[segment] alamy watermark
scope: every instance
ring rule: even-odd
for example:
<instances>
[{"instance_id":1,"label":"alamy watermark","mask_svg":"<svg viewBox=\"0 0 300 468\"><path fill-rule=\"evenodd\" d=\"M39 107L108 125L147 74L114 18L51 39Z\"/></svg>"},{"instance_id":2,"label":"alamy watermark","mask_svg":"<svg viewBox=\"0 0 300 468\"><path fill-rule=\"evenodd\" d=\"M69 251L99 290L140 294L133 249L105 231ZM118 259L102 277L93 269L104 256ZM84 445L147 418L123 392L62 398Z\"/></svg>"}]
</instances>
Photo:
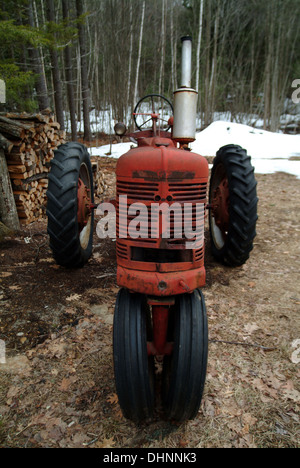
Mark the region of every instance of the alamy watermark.
<instances>
[{"instance_id":1,"label":"alamy watermark","mask_svg":"<svg viewBox=\"0 0 300 468\"><path fill-rule=\"evenodd\" d=\"M6 364L6 345L4 341L2 340L0 340L0 364Z\"/></svg>"},{"instance_id":2,"label":"alamy watermark","mask_svg":"<svg viewBox=\"0 0 300 468\"><path fill-rule=\"evenodd\" d=\"M300 339L295 339L292 344L292 348L296 348L294 352L292 354L291 359L294 364L300 364Z\"/></svg>"},{"instance_id":3,"label":"alamy watermark","mask_svg":"<svg viewBox=\"0 0 300 468\"><path fill-rule=\"evenodd\" d=\"M294 104L299 104L300 102L300 79L295 79L292 84L292 88L296 88L296 89L292 94L292 100Z\"/></svg>"},{"instance_id":4,"label":"alamy watermark","mask_svg":"<svg viewBox=\"0 0 300 468\"><path fill-rule=\"evenodd\" d=\"M114 204L110 203L101 203L98 207L96 212L97 216L104 216L97 224L97 234L100 239L110 238L114 239L118 236L119 239L125 239L129 238L133 240L140 239L186 239L185 249L196 249L201 248L204 240L204 229L205 207L204 203L175 203L170 204L165 202L161 203L152 203L148 206L140 202L129 205L127 195L121 195L118 200L118 224L119 228L117 234L117 211Z\"/></svg>"},{"instance_id":5,"label":"alamy watermark","mask_svg":"<svg viewBox=\"0 0 300 468\"><path fill-rule=\"evenodd\" d=\"M0 104L5 104L6 102L6 85L4 80L0 79Z\"/></svg>"}]
</instances>

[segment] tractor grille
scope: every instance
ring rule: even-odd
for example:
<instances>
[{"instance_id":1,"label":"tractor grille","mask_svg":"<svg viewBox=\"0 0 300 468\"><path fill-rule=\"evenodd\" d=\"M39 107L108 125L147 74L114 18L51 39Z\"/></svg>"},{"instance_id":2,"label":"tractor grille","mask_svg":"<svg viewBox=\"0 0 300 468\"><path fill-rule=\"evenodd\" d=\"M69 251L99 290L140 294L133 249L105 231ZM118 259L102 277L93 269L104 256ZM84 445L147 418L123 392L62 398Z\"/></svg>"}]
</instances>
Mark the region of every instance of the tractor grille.
<instances>
[{"instance_id":1,"label":"tractor grille","mask_svg":"<svg viewBox=\"0 0 300 468\"><path fill-rule=\"evenodd\" d=\"M116 247L118 257L123 258L121 259L127 260L128 256L128 250L127 245L121 244L123 243L118 242L117 245L117 249Z\"/></svg>"},{"instance_id":2,"label":"tractor grille","mask_svg":"<svg viewBox=\"0 0 300 468\"><path fill-rule=\"evenodd\" d=\"M194 254L195 262L202 262L204 259L204 253L205 255L204 249L204 245L203 247L195 251L195 256Z\"/></svg>"},{"instance_id":3,"label":"tractor grille","mask_svg":"<svg viewBox=\"0 0 300 468\"><path fill-rule=\"evenodd\" d=\"M198 184L176 183L169 183L169 190L170 194L175 202L184 203L206 202L207 192L207 184L205 183Z\"/></svg>"},{"instance_id":4,"label":"tractor grille","mask_svg":"<svg viewBox=\"0 0 300 468\"><path fill-rule=\"evenodd\" d=\"M144 203L148 204L155 201L155 197L159 194L159 183L146 182L118 181L117 184L117 197L123 196L127 196L127 213L124 207L117 205L117 237L125 238L129 224L137 217L134 215L128 215L129 206L133 203ZM151 208L149 208L146 217L140 216L139 218L142 224L141 233L141 238L135 239L135 241L150 244L156 244L156 239L151 238ZM148 229L144 227L146 225Z\"/></svg>"},{"instance_id":5,"label":"tractor grille","mask_svg":"<svg viewBox=\"0 0 300 468\"><path fill-rule=\"evenodd\" d=\"M120 180L117 184L117 192L118 196L123 195L127 195L128 199L134 200L138 201L143 202L143 200L148 201L153 201L159 189L159 183L143 182L120 182Z\"/></svg>"},{"instance_id":6,"label":"tractor grille","mask_svg":"<svg viewBox=\"0 0 300 468\"><path fill-rule=\"evenodd\" d=\"M162 263L197 262L204 261L204 236L205 206L207 202L207 183L187 182L165 182L117 181L117 200L121 195L127 196L127 205L117 204L117 254L120 260L150 262L155 258ZM162 227L162 217L161 212L157 219L152 220L151 204L163 203L162 194L170 207L174 204L180 205L181 211L181 217L177 217L171 208L168 222L168 238L161 240L159 234ZM131 222L138 217L140 223L138 227L140 236L135 239L128 235L128 230ZM134 203L142 203L147 206L147 210L128 215L128 209ZM190 231L196 235L193 239L185 235L184 220L188 222ZM198 241L194 248L184 253L187 242L194 242L197 233ZM192 210L184 219L184 204L192 204ZM196 206L200 205L203 209L197 219ZM160 249L160 254L155 255L156 249ZM181 231L182 235L178 236Z\"/></svg>"}]
</instances>

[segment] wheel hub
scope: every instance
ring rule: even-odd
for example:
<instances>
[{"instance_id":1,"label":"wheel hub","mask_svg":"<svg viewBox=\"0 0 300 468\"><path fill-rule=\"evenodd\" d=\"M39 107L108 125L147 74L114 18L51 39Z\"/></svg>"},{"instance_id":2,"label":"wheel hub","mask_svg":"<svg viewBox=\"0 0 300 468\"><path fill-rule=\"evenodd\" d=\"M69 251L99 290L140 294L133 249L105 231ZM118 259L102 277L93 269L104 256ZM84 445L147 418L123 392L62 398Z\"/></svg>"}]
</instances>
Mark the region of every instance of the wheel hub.
<instances>
[{"instance_id":1,"label":"wheel hub","mask_svg":"<svg viewBox=\"0 0 300 468\"><path fill-rule=\"evenodd\" d=\"M212 204L212 209L216 224L220 230L224 233L228 232L229 224L229 190L228 179L224 178L221 182L217 188L214 193Z\"/></svg>"},{"instance_id":2,"label":"wheel hub","mask_svg":"<svg viewBox=\"0 0 300 468\"><path fill-rule=\"evenodd\" d=\"M77 214L78 222L81 231L86 225L87 225L91 214L91 201L90 194L91 192L83 182L80 178L78 184L78 210Z\"/></svg>"}]
</instances>

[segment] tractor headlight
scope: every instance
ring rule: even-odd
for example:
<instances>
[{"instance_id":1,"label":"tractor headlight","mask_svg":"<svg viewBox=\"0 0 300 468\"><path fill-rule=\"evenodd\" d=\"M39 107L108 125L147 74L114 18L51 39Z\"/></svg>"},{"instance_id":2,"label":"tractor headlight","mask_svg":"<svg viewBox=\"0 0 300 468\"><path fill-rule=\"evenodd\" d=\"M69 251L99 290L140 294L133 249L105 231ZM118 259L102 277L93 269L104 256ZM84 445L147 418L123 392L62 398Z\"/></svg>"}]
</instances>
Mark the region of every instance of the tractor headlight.
<instances>
[{"instance_id":1,"label":"tractor headlight","mask_svg":"<svg viewBox=\"0 0 300 468\"><path fill-rule=\"evenodd\" d=\"M121 137L124 136L127 130L126 125L123 123L119 122L115 125L114 130L116 135Z\"/></svg>"}]
</instances>

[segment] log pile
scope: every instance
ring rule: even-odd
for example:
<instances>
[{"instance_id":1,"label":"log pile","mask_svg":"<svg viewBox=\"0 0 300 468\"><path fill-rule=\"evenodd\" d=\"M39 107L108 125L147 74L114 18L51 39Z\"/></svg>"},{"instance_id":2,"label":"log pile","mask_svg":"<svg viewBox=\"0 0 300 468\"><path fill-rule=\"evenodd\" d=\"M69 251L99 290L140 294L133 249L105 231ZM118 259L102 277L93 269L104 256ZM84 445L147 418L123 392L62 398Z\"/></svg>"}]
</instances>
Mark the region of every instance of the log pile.
<instances>
[{"instance_id":1,"label":"log pile","mask_svg":"<svg viewBox=\"0 0 300 468\"><path fill-rule=\"evenodd\" d=\"M22 224L28 224L44 216L46 209L46 193L48 185L48 175L50 168L50 162L53 157L55 149L61 144L65 142L65 132L60 131L60 126L54 119L53 115L49 112L41 114L15 114L11 113L0 116L0 145L4 150L17 208L19 218Z\"/></svg>"},{"instance_id":2,"label":"log pile","mask_svg":"<svg viewBox=\"0 0 300 468\"><path fill-rule=\"evenodd\" d=\"M101 163L99 157L91 157L91 161L93 174L94 189L95 195L95 199L99 198L101 199L106 192L107 188L107 186L104 173L101 169L100 167Z\"/></svg>"},{"instance_id":3,"label":"log pile","mask_svg":"<svg viewBox=\"0 0 300 468\"><path fill-rule=\"evenodd\" d=\"M0 114L0 147L4 152L16 206L19 219L22 224L29 224L46 216L46 209L47 201L46 194L48 186L48 174L50 170L50 164L56 148L65 142L66 134L60 130L60 125L55 121L52 112L46 112L42 114L16 114L12 113ZM105 175L100 166L100 161L98 157L91 157L95 192L95 200L103 198L107 190L107 185Z\"/></svg>"}]
</instances>

